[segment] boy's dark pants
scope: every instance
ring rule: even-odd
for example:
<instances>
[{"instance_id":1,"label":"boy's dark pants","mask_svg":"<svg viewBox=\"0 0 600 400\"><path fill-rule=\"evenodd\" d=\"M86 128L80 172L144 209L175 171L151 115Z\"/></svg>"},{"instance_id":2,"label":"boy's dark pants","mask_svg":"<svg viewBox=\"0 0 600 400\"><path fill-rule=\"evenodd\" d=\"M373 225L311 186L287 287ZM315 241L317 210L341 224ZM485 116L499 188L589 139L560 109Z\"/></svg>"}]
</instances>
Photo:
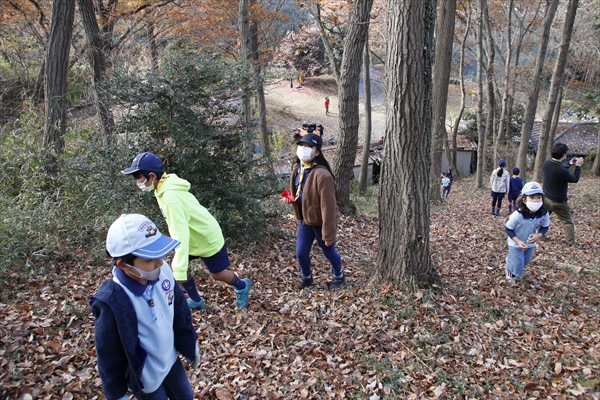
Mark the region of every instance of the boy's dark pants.
<instances>
[{"instance_id":1,"label":"boy's dark pants","mask_svg":"<svg viewBox=\"0 0 600 400\"><path fill-rule=\"evenodd\" d=\"M570 245L575 245L575 238L574 223L572 218L570 206L568 200L563 203L558 203L551 200L546 197L544 200L544 204L548 210L556 214L562 225L566 242Z\"/></svg>"}]
</instances>

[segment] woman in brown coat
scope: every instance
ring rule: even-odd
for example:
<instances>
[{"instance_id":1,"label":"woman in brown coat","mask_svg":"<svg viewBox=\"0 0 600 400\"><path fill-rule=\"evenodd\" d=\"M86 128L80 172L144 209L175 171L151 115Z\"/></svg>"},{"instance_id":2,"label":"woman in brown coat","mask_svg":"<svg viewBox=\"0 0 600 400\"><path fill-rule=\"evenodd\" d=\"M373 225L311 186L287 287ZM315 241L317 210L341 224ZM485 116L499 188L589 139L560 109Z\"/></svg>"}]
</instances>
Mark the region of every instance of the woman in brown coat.
<instances>
[{"instance_id":1,"label":"woman in brown coat","mask_svg":"<svg viewBox=\"0 0 600 400\"><path fill-rule=\"evenodd\" d=\"M335 247L338 211L336 203L334 180L329 164L321 153L322 137L312 133L304 136L298 143L296 164L293 169L290 182L291 193L295 199L283 198L284 203L292 204L295 216L299 220L298 225L296 254L302 275L299 285L301 289L313 284L310 255L310 251L315 238L331 265L334 277L328 288L333 289L345 285L346 281L342 267L341 258Z\"/></svg>"}]
</instances>

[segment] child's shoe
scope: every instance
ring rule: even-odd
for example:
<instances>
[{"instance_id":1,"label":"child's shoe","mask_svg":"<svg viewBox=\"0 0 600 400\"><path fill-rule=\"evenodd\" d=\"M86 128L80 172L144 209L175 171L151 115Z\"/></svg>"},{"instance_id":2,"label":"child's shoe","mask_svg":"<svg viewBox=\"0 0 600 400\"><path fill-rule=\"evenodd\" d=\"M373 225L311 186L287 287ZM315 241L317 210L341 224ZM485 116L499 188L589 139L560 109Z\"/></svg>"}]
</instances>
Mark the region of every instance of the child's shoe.
<instances>
[{"instance_id":1,"label":"child's shoe","mask_svg":"<svg viewBox=\"0 0 600 400\"><path fill-rule=\"evenodd\" d=\"M249 278L245 278L241 281L245 282L246 286L245 288L240 290L236 288L234 288L239 308L246 308L248 304L249 298L249 291L251 286L251 282Z\"/></svg>"},{"instance_id":2,"label":"child's shoe","mask_svg":"<svg viewBox=\"0 0 600 400\"><path fill-rule=\"evenodd\" d=\"M342 276L334 276L334 278L329 287L330 290L338 288L346 284L346 280L345 275L340 275Z\"/></svg>"},{"instance_id":3,"label":"child's shoe","mask_svg":"<svg viewBox=\"0 0 600 400\"><path fill-rule=\"evenodd\" d=\"M496 214L494 215L499 216L500 216L500 208L496 208Z\"/></svg>"},{"instance_id":4,"label":"child's shoe","mask_svg":"<svg viewBox=\"0 0 600 400\"><path fill-rule=\"evenodd\" d=\"M299 281L299 286L301 289L312 285L314 281L312 276L308 277L306 277L302 276L300 282Z\"/></svg>"},{"instance_id":5,"label":"child's shoe","mask_svg":"<svg viewBox=\"0 0 600 400\"><path fill-rule=\"evenodd\" d=\"M190 298L189 299L188 297L187 302L191 310L195 310L198 309L203 310L207 307L205 307L205 303L203 298L200 298L200 301L197 302Z\"/></svg>"}]
</instances>

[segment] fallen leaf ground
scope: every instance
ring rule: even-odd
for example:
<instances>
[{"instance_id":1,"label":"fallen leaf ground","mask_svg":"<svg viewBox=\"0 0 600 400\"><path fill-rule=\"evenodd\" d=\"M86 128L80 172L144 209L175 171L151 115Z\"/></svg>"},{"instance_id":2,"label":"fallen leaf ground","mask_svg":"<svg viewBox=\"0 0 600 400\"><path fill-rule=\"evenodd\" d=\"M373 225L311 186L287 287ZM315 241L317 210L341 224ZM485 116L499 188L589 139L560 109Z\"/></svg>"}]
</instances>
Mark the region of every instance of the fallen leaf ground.
<instances>
[{"instance_id":1,"label":"fallen leaf ground","mask_svg":"<svg viewBox=\"0 0 600 400\"><path fill-rule=\"evenodd\" d=\"M300 291L295 287L299 275L294 257L295 223L290 215L279 222L280 233L268 235L261 243L231 254L235 272L253 279L249 309L237 310L233 291L204 277L200 283L208 310L193 312L202 358L199 370L188 373L198 398L237 399L286 399L519 398L565 399L570 398L600 399L600 283L600 185L598 177L587 176L570 188L579 248L566 247L558 221L553 217L548 239L538 247L521 283L510 287L504 280L503 261L507 252L503 224L506 218L489 215L490 198L487 190L476 190L472 178L456 182L448 201L432 208L431 251L444 285L436 289L411 292L389 286L369 286L369 278L375 266L378 242L378 221L376 217L342 218L339 223L339 246L349 283L344 290L327 291L331 273L317 247L313 248L316 286ZM109 275L109 267L55 265L44 276L26 277L16 271L4 277L0 324L0 398L43 399L103 399L94 350L93 320L86 300Z\"/></svg>"}]
</instances>

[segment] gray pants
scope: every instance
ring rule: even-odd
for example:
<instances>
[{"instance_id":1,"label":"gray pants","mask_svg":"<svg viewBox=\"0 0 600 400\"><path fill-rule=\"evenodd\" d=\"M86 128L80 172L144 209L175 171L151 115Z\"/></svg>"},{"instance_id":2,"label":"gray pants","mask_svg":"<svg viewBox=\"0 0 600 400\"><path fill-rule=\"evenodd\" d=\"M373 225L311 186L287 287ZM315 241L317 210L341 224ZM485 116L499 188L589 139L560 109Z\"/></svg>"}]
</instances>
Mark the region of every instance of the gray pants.
<instances>
[{"instance_id":1,"label":"gray pants","mask_svg":"<svg viewBox=\"0 0 600 400\"><path fill-rule=\"evenodd\" d=\"M568 201L566 201L563 203L558 203L551 200L545 197L544 202L545 206L552 212L556 214L562 225L566 242L570 245L575 245L575 234L574 223L572 218L571 211Z\"/></svg>"}]
</instances>

